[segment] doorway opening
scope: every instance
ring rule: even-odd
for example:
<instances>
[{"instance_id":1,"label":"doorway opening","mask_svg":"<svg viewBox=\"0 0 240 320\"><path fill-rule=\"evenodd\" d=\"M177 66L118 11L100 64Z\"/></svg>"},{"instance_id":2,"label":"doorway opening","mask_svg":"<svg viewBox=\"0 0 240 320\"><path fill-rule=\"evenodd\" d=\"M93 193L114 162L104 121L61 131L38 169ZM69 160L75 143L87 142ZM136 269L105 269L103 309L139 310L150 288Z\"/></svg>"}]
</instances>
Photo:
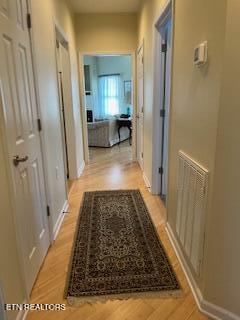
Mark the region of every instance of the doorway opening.
<instances>
[{"instance_id":1,"label":"doorway opening","mask_svg":"<svg viewBox=\"0 0 240 320\"><path fill-rule=\"evenodd\" d=\"M160 116L162 120L161 123L161 148L160 155L161 153L160 166L160 195L163 201L166 202L167 191L167 187L168 173L167 175L168 167L168 141L169 119L170 98L171 76L171 33L172 25L171 16L169 16L165 23L160 27L160 33L162 38L162 42L161 46L163 66L162 71L163 84L162 97L162 107L160 112Z\"/></svg>"},{"instance_id":2,"label":"doorway opening","mask_svg":"<svg viewBox=\"0 0 240 320\"><path fill-rule=\"evenodd\" d=\"M172 3L170 0L167 5L160 16L160 17L155 26L155 72L154 95L155 112L154 115L154 143L157 147L153 152L153 192L159 194L164 203L166 203L168 186L168 169L169 135L170 102L171 98L171 80L172 58ZM158 175L155 174L158 170Z\"/></svg>"},{"instance_id":3,"label":"doorway opening","mask_svg":"<svg viewBox=\"0 0 240 320\"><path fill-rule=\"evenodd\" d=\"M76 164L74 160L76 151L74 148L75 143L74 139L75 135L74 128L74 119L72 98L71 73L70 59L68 42L62 31L56 25L55 29L56 35L56 50L57 72L58 82L59 100L60 112L61 130L62 136L63 154L65 173L66 189L69 190L71 186L71 179L76 178Z\"/></svg>"},{"instance_id":4,"label":"doorway opening","mask_svg":"<svg viewBox=\"0 0 240 320\"><path fill-rule=\"evenodd\" d=\"M134 78L133 75L133 66L132 55L125 54L123 55L83 55L83 62L84 89L85 109L85 116L86 122L84 125L86 128L85 144L87 144L87 154L90 163L118 156L132 161L133 155L133 136L134 110L133 87Z\"/></svg>"}]
</instances>

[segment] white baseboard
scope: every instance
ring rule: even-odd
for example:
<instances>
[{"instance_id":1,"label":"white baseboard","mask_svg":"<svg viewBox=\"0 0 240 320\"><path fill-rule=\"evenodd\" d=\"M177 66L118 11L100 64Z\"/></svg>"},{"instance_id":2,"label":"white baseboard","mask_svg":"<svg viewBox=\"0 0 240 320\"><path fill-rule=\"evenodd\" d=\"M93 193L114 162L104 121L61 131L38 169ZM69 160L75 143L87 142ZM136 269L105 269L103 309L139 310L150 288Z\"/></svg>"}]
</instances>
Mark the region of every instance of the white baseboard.
<instances>
[{"instance_id":1,"label":"white baseboard","mask_svg":"<svg viewBox=\"0 0 240 320\"><path fill-rule=\"evenodd\" d=\"M214 319L219 320L240 320L240 317L234 314L229 311L209 302L204 299L201 292L194 279L185 259L178 244L178 242L172 230L172 229L168 222L166 225L166 231L169 239L172 245L180 263L192 292L196 302L201 312Z\"/></svg>"},{"instance_id":2,"label":"white baseboard","mask_svg":"<svg viewBox=\"0 0 240 320\"><path fill-rule=\"evenodd\" d=\"M77 178L80 178L82 174L85 167L85 162L84 160L81 164L81 165L78 169Z\"/></svg>"},{"instance_id":3,"label":"white baseboard","mask_svg":"<svg viewBox=\"0 0 240 320\"><path fill-rule=\"evenodd\" d=\"M69 204L67 200L65 201L67 202L65 202L63 207L60 213L59 212L59 216L55 225L53 229L53 233L52 238L54 242L55 240L56 239L60 229L63 221L65 217L67 211L69 207Z\"/></svg>"},{"instance_id":4,"label":"white baseboard","mask_svg":"<svg viewBox=\"0 0 240 320\"><path fill-rule=\"evenodd\" d=\"M22 319L23 320L27 319L28 310L24 311Z\"/></svg>"},{"instance_id":5,"label":"white baseboard","mask_svg":"<svg viewBox=\"0 0 240 320\"><path fill-rule=\"evenodd\" d=\"M227 310L222 308L203 299L201 303L201 307L200 309L201 311L214 319L219 320L240 320L240 317Z\"/></svg>"},{"instance_id":6,"label":"white baseboard","mask_svg":"<svg viewBox=\"0 0 240 320\"><path fill-rule=\"evenodd\" d=\"M28 312L28 310L23 310L25 311L19 311L17 316L16 319L17 320L25 320L27 316ZM25 304L29 302L25 301L22 303Z\"/></svg>"},{"instance_id":7,"label":"white baseboard","mask_svg":"<svg viewBox=\"0 0 240 320\"><path fill-rule=\"evenodd\" d=\"M151 185L144 171L143 172L143 178L146 185L149 190L150 193L151 191Z\"/></svg>"}]
</instances>

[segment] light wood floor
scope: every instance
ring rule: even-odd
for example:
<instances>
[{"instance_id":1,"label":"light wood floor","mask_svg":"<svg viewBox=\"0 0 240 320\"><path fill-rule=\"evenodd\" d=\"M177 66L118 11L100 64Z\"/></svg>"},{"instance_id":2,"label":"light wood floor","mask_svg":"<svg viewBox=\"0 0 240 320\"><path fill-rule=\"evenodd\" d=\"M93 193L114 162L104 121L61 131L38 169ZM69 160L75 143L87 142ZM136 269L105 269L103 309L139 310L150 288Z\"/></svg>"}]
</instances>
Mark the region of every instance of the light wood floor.
<instances>
[{"instance_id":1,"label":"light wood floor","mask_svg":"<svg viewBox=\"0 0 240 320\"><path fill-rule=\"evenodd\" d=\"M86 168L82 176L79 180L73 182L69 196L70 208L70 212L66 217L56 241L50 249L40 272L32 293L31 299L31 303L67 303L63 299L63 294L68 266L75 228L83 193L85 191L109 189L124 189L139 188L145 200L152 218L158 230L162 241L168 253L170 259L181 284L183 289L183 293L181 298L169 299L165 298L161 299L144 299L121 301L109 301L105 303L95 303L91 305L87 304L77 308L67 306L67 311L48 311L30 312L27 317L27 320L139 320L203 320L208 318L199 312L182 270L171 246L164 229L164 225L165 209L159 197L151 195L147 189L142 178L142 174L137 163L131 163L131 149L126 142L110 149L104 149L94 148L90 150L90 156L91 162Z\"/></svg>"}]
</instances>

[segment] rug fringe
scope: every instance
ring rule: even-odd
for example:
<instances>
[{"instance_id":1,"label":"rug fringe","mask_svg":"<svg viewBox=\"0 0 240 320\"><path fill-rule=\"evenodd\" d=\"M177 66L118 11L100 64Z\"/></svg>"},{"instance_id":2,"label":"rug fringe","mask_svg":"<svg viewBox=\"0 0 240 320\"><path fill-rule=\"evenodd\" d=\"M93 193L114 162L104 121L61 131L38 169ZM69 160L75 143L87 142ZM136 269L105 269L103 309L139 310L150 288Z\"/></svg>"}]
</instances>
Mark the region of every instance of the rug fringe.
<instances>
[{"instance_id":1,"label":"rug fringe","mask_svg":"<svg viewBox=\"0 0 240 320\"><path fill-rule=\"evenodd\" d=\"M180 298L184 295L183 294L182 290L170 290L172 291L152 292L137 292L126 294L117 294L109 295L85 297L67 297L67 301L70 306L77 306L75 307L81 306L85 304L89 304L92 305L96 303L105 303L108 301L112 301L117 300L115 301L128 300L136 300L144 298L145 299L163 299Z\"/></svg>"}]
</instances>

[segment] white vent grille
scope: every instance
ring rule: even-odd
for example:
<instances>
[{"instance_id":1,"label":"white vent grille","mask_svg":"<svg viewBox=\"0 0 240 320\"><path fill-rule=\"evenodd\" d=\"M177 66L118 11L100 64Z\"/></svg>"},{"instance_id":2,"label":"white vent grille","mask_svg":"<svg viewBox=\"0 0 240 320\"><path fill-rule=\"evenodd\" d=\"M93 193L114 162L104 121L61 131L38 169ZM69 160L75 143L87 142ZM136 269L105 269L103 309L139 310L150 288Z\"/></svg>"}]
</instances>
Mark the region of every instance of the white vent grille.
<instances>
[{"instance_id":1,"label":"white vent grille","mask_svg":"<svg viewBox=\"0 0 240 320\"><path fill-rule=\"evenodd\" d=\"M179 153L178 189L177 217L176 222L176 229L178 237L184 251L197 275L200 276L200 266L203 254L204 230L204 225L206 206L208 183L208 171L181 151Z\"/></svg>"}]
</instances>

